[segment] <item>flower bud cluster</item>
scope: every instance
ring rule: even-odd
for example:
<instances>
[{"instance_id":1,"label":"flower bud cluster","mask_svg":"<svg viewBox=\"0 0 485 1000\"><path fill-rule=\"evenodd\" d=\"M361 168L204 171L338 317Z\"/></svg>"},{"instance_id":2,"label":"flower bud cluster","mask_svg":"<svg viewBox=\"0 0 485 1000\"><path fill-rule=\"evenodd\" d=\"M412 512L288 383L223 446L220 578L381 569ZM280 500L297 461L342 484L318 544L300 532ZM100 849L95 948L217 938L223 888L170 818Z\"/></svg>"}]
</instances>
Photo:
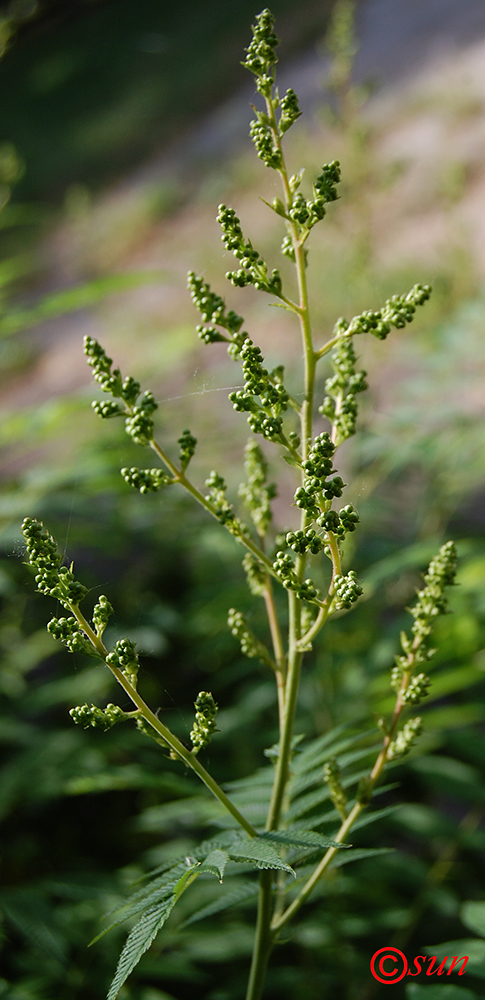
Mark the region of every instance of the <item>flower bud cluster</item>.
<instances>
[{"instance_id":1,"label":"flower bud cluster","mask_svg":"<svg viewBox=\"0 0 485 1000\"><path fill-rule=\"evenodd\" d=\"M444 592L446 587L452 585L455 579L457 557L455 545L451 541L441 546L438 554L431 561L427 572L424 578L426 586L418 594L417 604L411 609L411 613L415 620L411 631L413 635L422 639L429 635L432 629L433 619L446 612L447 600Z\"/></svg>"},{"instance_id":2,"label":"flower bud cluster","mask_svg":"<svg viewBox=\"0 0 485 1000\"><path fill-rule=\"evenodd\" d=\"M70 709L69 713L75 724L83 726L83 728L94 727L98 727L102 728L106 731L111 728L118 722L122 721L130 716L119 707L111 703L103 710L93 704L91 705L86 704Z\"/></svg>"},{"instance_id":3,"label":"flower bud cluster","mask_svg":"<svg viewBox=\"0 0 485 1000\"><path fill-rule=\"evenodd\" d=\"M35 519L25 518L22 525L22 530L25 540L30 563L36 572L35 579L38 590L42 593L55 597L68 609L73 605L78 605L87 593L87 589L75 579L71 568L60 566L61 558L57 551L57 547L54 537L44 528L43 523Z\"/></svg>"},{"instance_id":4,"label":"flower bud cluster","mask_svg":"<svg viewBox=\"0 0 485 1000\"><path fill-rule=\"evenodd\" d=\"M259 641L248 626L245 616L231 607L228 612L228 625L232 635L239 640L242 653L249 658L257 659L262 663L274 670L275 664L264 644Z\"/></svg>"},{"instance_id":5,"label":"flower bud cluster","mask_svg":"<svg viewBox=\"0 0 485 1000\"><path fill-rule=\"evenodd\" d=\"M209 489L209 493L206 497L206 501L211 501L214 507L214 512L219 521L236 537L240 537L248 531L237 517L231 504L227 501L226 494L227 486L223 477L213 470L205 482L206 487Z\"/></svg>"},{"instance_id":6,"label":"flower bud cluster","mask_svg":"<svg viewBox=\"0 0 485 1000\"><path fill-rule=\"evenodd\" d=\"M278 125L281 134L285 133L300 116L302 113L299 107L298 98L296 94L292 88L288 88L285 94L280 101L280 109L281 113Z\"/></svg>"},{"instance_id":7,"label":"flower bud cluster","mask_svg":"<svg viewBox=\"0 0 485 1000\"><path fill-rule=\"evenodd\" d=\"M370 332L379 339L385 339L393 326L397 328L402 328L413 320L416 307L429 299L431 292L431 287L427 285L416 284L407 295L394 295L386 302L382 309L375 312L367 311L354 318L349 322L342 318L337 321L334 330L334 335L346 334L348 336L356 335Z\"/></svg>"},{"instance_id":8,"label":"flower bud cluster","mask_svg":"<svg viewBox=\"0 0 485 1000\"><path fill-rule=\"evenodd\" d=\"M343 508L339 512L332 510L322 513L317 519L317 523L327 531L330 531L338 537L343 538L347 532L352 532L356 530L356 527L360 520L358 513L350 503Z\"/></svg>"},{"instance_id":9,"label":"flower bud cluster","mask_svg":"<svg viewBox=\"0 0 485 1000\"><path fill-rule=\"evenodd\" d=\"M351 339L347 337L341 337L331 356L332 365L335 374L325 382L325 390L327 394L322 405L318 410L336 427L338 444L355 433L357 412L356 394L364 391L367 387L365 371L355 372L356 357Z\"/></svg>"},{"instance_id":10,"label":"flower bud cluster","mask_svg":"<svg viewBox=\"0 0 485 1000\"><path fill-rule=\"evenodd\" d=\"M403 703L407 705L418 705L425 696L426 698L431 681L429 677L424 673L420 673L411 678L402 696Z\"/></svg>"},{"instance_id":11,"label":"flower bud cluster","mask_svg":"<svg viewBox=\"0 0 485 1000\"><path fill-rule=\"evenodd\" d=\"M84 339L84 352L87 356L89 365L93 368L93 377L98 383L104 392L110 393L113 397L121 399L125 404L125 408L120 407L115 401L103 402L93 401L92 406L96 413L103 418L107 418L126 413L125 429L135 442L141 445L148 445L153 438L153 422L151 414L159 407L150 391L145 391L140 399L141 384L129 375L123 380L119 369L112 370L112 359L108 357L98 341L86 335Z\"/></svg>"},{"instance_id":12,"label":"flower bud cluster","mask_svg":"<svg viewBox=\"0 0 485 1000\"><path fill-rule=\"evenodd\" d=\"M339 184L341 176L340 165L337 160L323 166L321 172L316 179L313 185L313 199L307 201L301 193L295 194L289 213L291 219L298 224L301 230L309 232L317 223L323 219L326 213L325 205L336 200L338 196L335 184Z\"/></svg>"},{"instance_id":13,"label":"flower bud cluster","mask_svg":"<svg viewBox=\"0 0 485 1000\"><path fill-rule=\"evenodd\" d=\"M248 422L254 433L260 433L269 440L278 440L282 430L282 424L281 413L287 409L289 397L284 386L280 380L283 369L277 369L271 373L263 366L262 351L247 337L241 349L241 357L245 384L243 389L230 393L229 398L235 410L249 413ZM256 401L254 396L260 396L261 406Z\"/></svg>"},{"instance_id":14,"label":"flower bud cluster","mask_svg":"<svg viewBox=\"0 0 485 1000\"><path fill-rule=\"evenodd\" d=\"M330 797L333 804L345 820L347 813L347 797L341 783L341 770L336 758L332 757L325 763L323 771L324 781L328 784L330 791Z\"/></svg>"},{"instance_id":15,"label":"flower bud cluster","mask_svg":"<svg viewBox=\"0 0 485 1000\"><path fill-rule=\"evenodd\" d=\"M145 446L149 445L153 438L154 423L151 415L158 407L153 395L150 391L145 391L142 396L137 405L133 406L130 414L125 421L125 425L126 431L136 443Z\"/></svg>"},{"instance_id":16,"label":"flower bud cluster","mask_svg":"<svg viewBox=\"0 0 485 1000\"><path fill-rule=\"evenodd\" d=\"M335 593L332 603L332 610L348 609L355 603L364 591L358 582L355 571L351 570L347 575L336 575L334 579L334 589Z\"/></svg>"},{"instance_id":17,"label":"flower bud cluster","mask_svg":"<svg viewBox=\"0 0 485 1000\"><path fill-rule=\"evenodd\" d=\"M109 666L120 669L133 686L136 686L136 682L139 668L139 662L134 643L128 639L124 638L117 641L112 652L107 655L106 662Z\"/></svg>"},{"instance_id":18,"label":"flower bud cluster","mask_svg":"<svg viewBox=\"0 0 485 1000\"><path fill-rule=\"evenodd\" d=\"M127 484L138 490L143 494L156 491L162 487L174 481L171 477L166 474L159 468L145 469L140 469L136 467L126 468L120 470L122 477Z\"/></svg>"},{"instance_id":19,"label":"flower bud cluster","mask_svg":"<svg viewBox=\"0 0 485 1000\"><path fill-rule=\"evenodd\" d=\"M92 644L82 630L74 617L70 616L69 618L62 617L58 619L54 617L47 625L47 631L56 639L64 643L71 652L78 652L85 653L89 655L96 655Z\"/></svg>"},{"instance_id":20,"label":"flower bud cluster","mask_svg":"<svg viewBox=\"0 0 485 1000\"><path fill-rule=\"evenodd\" d=\"M274 67L277 63L276 48L279 41L274 31L274 17L269 9L264 9L257 17L256 24L252 26L253 38L249 46L246 50L247 55L242 65L255 75L258 92L267 97L271 96L271 89L274 82Z\"/></svg>"},{"instance_id":21,"label":"flower bud cluster","mask_svg":"<svg viewBox=\"0 0 485 1000\"><path fill-rule=\"evenodd\" d=\"M218 710L218 706L210 692L201 691L198 695L194 705L196 712L194 725L190 734L190 738L192 743L192 753L196 754L208 745L214 732L217 732L215 720Z\"/></svg>"},{"instance_id":22,"label":"flower bud cluster","mask_svg":"<svg viewBox=\"0 0 485 1000\"><path fill-rule=\"evenodd\" d=\"M234 210L221 203L217 218L222 230L222 240L228 250L232 250L241 263L241 267L238 271L226 273L226 277L237 287L244 287L251 284L257 289L278 295L281 291L281 278L278 271L274 269L269 276L267 265L256 249L254 249L250 240L245 240L239 220Z\"/></svg>"},{"instance_id":23,"label":"flower bud cluster","mask_svg":"<svg viewBox=\"0 0 485 1000\"><path fill-rule=\"evenodd\" d=\"M240 349L246 337L245 333L239 333L244 319L232 310L226 311L225 300L212 291L209 284L191 270L188 274L188 287L195 306L201 314L204 323L214 323L226 330L229 334L229 338L223 335L212 326L198 325L196 329L200 339L206 343L225 342L230 341L228 352L235 358L239 356Z\"/></svg>"},{"instance_id":24,"label":"flower bud cluster","mask_svg":"<svg viewBox=\"0 0 485 1000\"><path fill-rule=\"evenodd\" d=\"M291 531L286 534L286 543L293 551L299 554L303 554L307 551L313 554L318 554L324 546L324 541L313 528L304 530Z\"/></svg>"},{"instance_id":25,"label":"flower bud cluster","mask_svg":"<svg viewBox=\"0 0 485 1000\"><path fill-rule=\"evenodd\" d=\"M114 610L112 606L105 595L101 595L98 600L93 611L92 620L98 637L101 639L110 618Z\"/></svg>"},{"instance_id":26,"label":"flower bud cluster","mask_svg":"<svg viewBox=\"0 0 485 1000\"><path fill-rule=\"evenodd\" d=\"M250 440L245 449L245 468L247 476L247 482L240 485L238 493L248 508L259 535L264 538L272 519L271 501L276 495L276 484L267 484L267 465L260 447L255 440Z\"/></svg>"},{"instance_id":27,"label":"flower bud cluster","mask_svg":"<svg viewBox=\"0 0 485 1000\"><path fill-rule=\"evenodd\" d=\"M419 716L406 722L402 730L398 733L396 737L390 744L387 751L387 759L391 760L397 757L406 755L410 750L413 744L422 731L422 721Z\"/></svg>"},{"instance_id":28,"label":"flower bud cluster","mask_svg":"<svg viewBox=\"0 0 485 1000\"><path fill-rule=\"evenodd\" d=\"M256 118L251 121L249 134L255 146L259 158L264 162L267 167L277 170L282 166L282 155L280 149L276 146L274 137L269 118L265 113L255 109Z\"/></svg>"},{"instance_id":29,"label":"flower bud cluster","mask_svg":"<svg viewBox=\"0 0 485 1000\"><path fill-rule=\"evenodd\" d=\"M189 429L185 429L178 441L180 447L179 458L182 471L184 473L188 465L195 452L195 449L197 444L197 440L191 433Z\"/></svg>"},{"instance_id":30,"label":"flower bud cluster","mask_svg":"<svg viewBox=\"0 0 485 1000\"><path fill-rule=\"evenodd\" d=\"M295 571L295 563L290 555L281 550L276 553L276 558L273 563L273 570L286 589L294 591L299 599L309 601L313 601L319 598L319 593L312 580L308 579L300 581Z\"/></svg>"},{"instance_id":31,"label":"flower bud cluster","mask_svg":"<svg viewBox=\"0 0 485 1000\"><path fill-rule=\"evenodd\" d=\"M431 561L424 577L425 587L417 593L417 602L410 612L415 620L411 630L414 640L407 636L405 632L401 632L401 646L404 654L396 656L391 675L391 687L397 692L401 689L403 675L410 675L416 666L432 659L435 650L427 646L425 641L432 631L434 620L447 610L447 600L444 589L455 581L457 557L455 545L450 541L441 546L439 552ZM421 673L408 680L401 698L405 704L418 704L425 695L431 682L425 673Z\"/></svg>"},{"instance_id":32,"label":"flower bud cluster","mask_svg":"<svg viewBox=\"0 0 485 1000\"><path fill-rule=\"evenodd\" d=\"M264 567L251 552L247 552L244 557L242 565L246 575L247 584L250 591L253 596L263 596L266 586L266 573Z\"/></svg>"},{"instance_id":33,"label":"flower bud cluster","mask_svg":"<svg viewBox=\"0 0 485 1000\"><path fill-rule=\"evenodd\" d=\"M296 506L307 511L309 517L315 519L321 514L321 495L327 500L331 500L335 497L340 497L345 485L340 476L335 476L331 479L327 479L335 472L332 466L332 457L336 449L326 432L316 436L306 461L301 464L306 476L302 486L297 489L294 496Z\"/></svg>"}]
</instances>

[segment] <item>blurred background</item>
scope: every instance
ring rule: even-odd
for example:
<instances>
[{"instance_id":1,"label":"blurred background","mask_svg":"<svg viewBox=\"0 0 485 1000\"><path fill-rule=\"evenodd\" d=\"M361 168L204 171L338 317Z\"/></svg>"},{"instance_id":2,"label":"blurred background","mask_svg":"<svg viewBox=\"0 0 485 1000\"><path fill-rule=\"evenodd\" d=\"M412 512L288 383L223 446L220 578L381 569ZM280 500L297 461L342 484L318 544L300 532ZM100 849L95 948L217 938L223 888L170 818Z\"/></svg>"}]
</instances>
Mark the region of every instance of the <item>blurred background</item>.
<instances>
[{"instance_id":1,"label":"blurred background","mask_svg":"<svg viewBox=\"0 0 485 1000\"><path fill-rule=\"evenodd\" d=\"M44 628L55 607L35 592L23 560L18 526L25 515L43 518L93 594L106 593L116 609L108 639L129 635L142 649L142 692L183 739L190 730L197 691L211 689L220 706L219 732L204 760L221 783L244 778L264 764L263 750L275 742L275 693L262 668L243 658L225 623L229 606L247 610L253 627L265 635L263 618L246 593L238 548L181 495L138 496L124 484L118 469L145 461L116 421L99 422L89 406L94 393L81 348L84 334L97 337L120 366L157 395L159 436L170 450L186 426L199 438L193 477L200 485L212 467L224 472L235 494L248 425L226 400L242 376L221 344L206 348L196 337L197 316L185 287L187 269L202 273L242 316L271 366L286 360L290 387L299 378L300 346L289 318L252 289L235 290L223 278L233 258L224 252L215 218L219 201L233 205L258 249L293 280L280 251L279 221L258 200L278 194L275 177L258 161L247 134L255 88L240 64L257 8L248 0L16 0L0 7L0 439L1 455L0 767L0 1000L101 1000L106 994L126 927L87 949L104 916L146 872L191 848L215 829L211 802L190 777L137 732L121 726L108 734L73 727L67 709L82 702L119 700L106 672L58 646ZM421 573L440 543L453 536L459 547L460 569L450 614L439 622L431 692L424 707L425 735L378 805L402 807L355 834L354 844L370 849L394 848L333 871L273 959L266 1000L372 1000L386 992L368 973L373 951L389 943L413 955L455 938L473 958L454 992L441 993L425 975L393 988L401 1000L470 1000L484 995L485 921L470 921L470 902L484 899L485 651L485 346L485 6L474 0L274 0L280 47L279 86L295 88L304 114L288 135L289 166L312 174L335 157L342 163L341 199L312 235L309 277L318 342L327 339L336 319L374 307L418 281L433 284L433 296L411 327L382 342L363 338L356 344L371 387L362 402L358 436L343 447L340 467L362 520L351 556L366 591L356 610L330 624L304 675L298 731L313 737L336 725L389 711L389 671ZM255 909L251 900L221 917L182 928L183 904L119 995L124 1000L239 1000L244 994ZM275 510L278 530L291 527L291 477L274 461L270 471L281 483ZM220 886L201 881L191 888L203 905L216 897Z\"/></svg>"}]
</instances>

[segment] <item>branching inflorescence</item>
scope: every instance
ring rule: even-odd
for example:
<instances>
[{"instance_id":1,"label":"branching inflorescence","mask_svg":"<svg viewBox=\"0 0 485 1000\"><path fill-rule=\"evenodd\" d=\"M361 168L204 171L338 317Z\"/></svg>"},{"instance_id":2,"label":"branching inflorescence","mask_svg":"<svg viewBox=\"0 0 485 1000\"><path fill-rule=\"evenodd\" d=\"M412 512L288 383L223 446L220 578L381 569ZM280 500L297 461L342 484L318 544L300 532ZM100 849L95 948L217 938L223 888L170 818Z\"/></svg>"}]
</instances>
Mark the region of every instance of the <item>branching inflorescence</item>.
<instances>
[{"instance_id":1,"label":"branching inflorescence","mask_svg":"<svg viewBox=\"0 0 485 1000\"><path fill-rule=\"evenodd\" d=\"M290 784L295 715L302 660L330 616L348 611L364 592L353 569L342 568L346 536L356 530L360 516L351 504L338 505L346 486L334 463L339 445L356 432L358 397L367 387L365 371L358 371L353 338L368 333L384 341L392 327L403 328L430 296L429 286L415 285L408 294L392 296L381 309L338 321L327 343L315 347L310 320L306 273L308 236L338 197L339 162L324 164L306 197L301 190L303 171L289 175L281 140L301 115L296 94L290 88L281 99L275 86L277 40L272 13L265 9L256 20L244 65L253 75L265 107L256 111L249 130L259 158L280 177L283 192L269 205L286 226L280 251L295 264L297 293L285 290L278 267L270 267L243 231L234 209L220 204L218 215L224 246L235 254L239 267L225 275L234 286L251 286L273 296L297 319L304 355L304 378L299 402L285 389L283 366L268 370L260 348L243 328L244 321L202 277L189 272L188 287L201 319L196 331L205 344L227 343L230 356L242 366L243 385L228 397L235 411L246 415L252 435L245 451L245 479L232 499L223 475L210 470L202 490L187 475L198 442L188 428L180 433L178 454L174 457L155 439L156 400L132 376L123 377L96 339L85 337L85 351L93 376L106 398L93 402L93 410L103 419L122 418L131 440L155 454L161 465L120 470L125 483L144 494L177 485L186 490L246 551L243 564L251 594L264 600L268 617L268 643L254 633L243 613L231 607L227 622L243 653L273 671L277 685L280 728L271 798L264 830L254 829L197 759L215 733L217 706L210 691L197 694L189 748L154 714L137 691L138 653L129 637L119 640L111 651L103 644L103 634L112 609L107 597L100 597L89 620L79 608L88 591L63 564L54 539L39 521L26 517L22 529L38 589L61 603L68 617L53 618L47 629L72 652L94 655L110 669L133 705L131 712L110 703L103 709L86 704L70 710L74 723L107 728L129 719L197 774L235 821L239 839L226 855L264 870L261 879L258 925L246 1000L261 998L268 957L284 926L298 911L345 842L356 819L371 800L374 788L388 762L407 753L421 730L419 716L401 723L402 712L423 700L431 681L420 667L434 654L427 644L435 619L446 610L445 588L453 583L456 563L453 543L444 544L430 565L412 613L414 621L409 637L404 633L390 682L397 698L391 719L381 720L382 746L368 775L360 781L354 800L347 798L337 759L329 759L321 776L342 819L330 843L311 830L313 849L327 849L290 904L285 904L285 883L278 882L278 905L272 873L293 873L281 854L281 843L301 849L302 837L285 818L285 798ZM221 872L221 860L212 857L173 883L153 927L135 948L135 927L124 949L108 998L113 999L181 894L200 871ZM292 507L299 515L299 526L276 537L272 531L272 502L278 491L268 477L268 442L286 459L296 476ZM328 354L333 372L326 378L320 412L330 424L327 431L314 433L317 365ZM288 636L283 637L275 586L288 601ZM271 842L283 824L287 841Z\"/></svg>"}]
</instances>

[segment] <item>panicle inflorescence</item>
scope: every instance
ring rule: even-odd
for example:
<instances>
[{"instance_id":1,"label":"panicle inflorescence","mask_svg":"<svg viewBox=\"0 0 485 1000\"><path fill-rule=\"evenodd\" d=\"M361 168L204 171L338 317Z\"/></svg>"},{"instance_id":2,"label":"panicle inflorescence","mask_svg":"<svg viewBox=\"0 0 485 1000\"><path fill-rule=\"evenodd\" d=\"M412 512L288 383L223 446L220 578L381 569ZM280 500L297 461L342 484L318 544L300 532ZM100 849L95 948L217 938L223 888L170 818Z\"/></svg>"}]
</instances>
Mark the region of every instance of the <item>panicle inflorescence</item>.
<instances>
[{"instance_id":1,"label":"panicle inflorescence","mask_svg":"<svg viewBox=\"0 0 485 1000\"><path fill-rule=\"evenodd\" d=\"M120 470L122 476L125 482L134 488L139 490L140 494L145 494L149 492L155 492L164 486L174 482L173 478L164 473L160 468L144 469L140 469L136 467L126 468Z\"/></svg>"},{"instance_id":2,"label":"panicle inflorescence","mask_svg":"<svg viewBox=\"0 0 485 1000\"><path fill-rule=\"evenodd\" d=\"M447 603L445 588L453 584L455 578L457 557L454 542L446 542L440 549L438 553L431 561L424 577L425 587L417 593L417 602L410 612L415 620L411 630L412 638L402 631L401 636L402 654L396 656L391 675L391 686L396 692L400 692L403 704L418 705L426 695L432 680L423 672L414 675L415 667L432 659L435 650L428 647L426 641L432 630L435 619L446 611Z\"/></svg>"},{"instance_id":3,"label":"panicle inflorescence","mask_svg":"<svg viewBox=\"0 0 485 1000\"><path fill-rule=\"evenodd\" d=\"M431 293L431 287L427 285L416 284L406 295L393 295L379 311L367 311L355 317L349 322L341 317L337 322L334 329L334 336L344 335L349 336L370 333L382 340L386 338L390 331L392 326L396 328L402 328L413 320L417 305L423 305L429 298Z\"/></svg>"},{"instance_id":4,"label":"panicle inflorescence","mask_svg":"<svg viewBox=\"0 0 485 1000\"><path fill-rule=\"evenodd\" d=\"M215 721L218 709L218 706L210 692L200 691L194 704L196 711L194 725L190 734L190 738L192 743L192 753L195 755L209 744L213 734L217 730Z\"/></svg>"},{"instance_id":5,"label":"panicle inflorescence","mask_svg":"<svg viewBox=\"0 0 485 1000\"><path fill-rule=\"evenodd\" d=\"M125 430L137 444L147 446L153 439L154 424L151 414L159 407L150 391L146 391L140 396L141 388L139 382L129 375L123 379L119 369L112 370L112 361L97 340L86 335L84 339L84 351L93 370L93 378L100 386L104 392L111 394L115 399L107 402L93 401L92 406L96 413L103 418L107 418L119 415L125 415ZM120 406L115 400L121 400L124 405Z\"/></svg>"},{"instance_id":6,"label":"panicle inflorescence","mask_svg":"<svg viewBox=\"0 0 485 1000\"><path fill-rule=\"evenodd\" d=\"M286 534L286 543L293 551L299 554L303 554L308 551L313 554L318 554L323 548L325 543L321 536L314 529L311 528L304 530L291 531Z\"/></svg>"},{"instance_id":7,"label":"panicle inflorescence","mask_svg":"<svg viewBox=\"0 0 485 1000\"><path fill-rule=\"evenodd\" d=\"M336 187L341 177L340 165L337 160L323 166L313 185L313 197L307 200L298 188L301 177L294 178L293 195L287 218L297 227L297 231L300 241L304 242L312 228L325 217L327 204L338 198ZM281 247L281 252L295 263L295 252L291 227L288 221L287 226L288 233L284 238Z\"/></svg>"},{"instance_id":8,"label":"panicle inflorescence","mask_svg":"<svg viewBox=\"0 0 485 1000\"><path fill-rule=\"evenodd\" d=\"M247 55L242 65L256 76L256 83L259 93L266 97L270 97L274 79L274 68L277 62L276 49L279 41L274 31L274 17L270 10L266 8L257 16L255 25L252 26L253 38L249 46L246 50Z\"/></svg>"},{"instance_id":9,"label":"panicle inflorescence","mask_svg":"<svg viewBox=\"0 0 485 1000\"><path fill-rule=\"evenodd\" d=\"M445 595L445 588L453 584L455 579L457 558L456 549L454 543L450 541L441 547L438 554L431 561L424 579L426 586L417 593L418 599L416 604L410 611L415 620L411 630L413 635L421 639L429 635L432 629L433 620L441 614L445 613L447 606L447 599Z\"/></svg>"},{"instance_id":10,"label":"panicle inflorescence","mask_svg":"<svg viewBox=\"0 0 485 1000\"><path fill-rule=\"evenodd\" d=\"M341 783L341 770L336 757L332 757L325 763L323 771L324 781L328 784L330 792L330 797L333 804L345 820L347 813L347 797Z\"/></svg>"},{"instance_id":11,"label":"panicle inflorescence","mask_svg":"<svg viewBox=\"0 0 485 1000\"><path fill-rule=\"evenodd\" d=\"M242 268L233 272L227 272L226 277L237 287L244 287L251 284L258 289L277 295L281 294L281 278L279 272L275 269L269 275L267 265L258 251L254 249L250 240L246 240L242 231L240 220L233 209L222 203L219 207L217 219L222 229L222 240L227 249L232 251L240 261Z\"/></svg>"},{"instance_id":12,"label":"panicle inflorescence","mask_svg":"<svg viewBox=\"0 0 485 1000\"><path fill-rule=\"evenodd\" d=\"M324 432L316 437L311 448L307 459L301 464L306 475L302 486L297 488L294 497L296 506L305 511L310 519L317 519L322 512L323 501L330 501L341 496L345 485L340 476L333 475L335 471L332 465L332 458L335 451L335 446L330 439L328 434Z\"/></svg>"},{"instance_id":13,"label":"panicle inflorescence","mask_svg":"<svg viewBox=\"0 0 485 1000\"><path fill-rule=\"evenodd\" d=\"M205 499L212 503L214 512L220 523L224 525L231 534L240 539L248 535L248 529L235 514L233 507L228 501L226 497L227 486L223 477L213 470L205 482L206 487L210 490Z\"/></svg>"},{"instance_id":14,"label":"panicle inflorescence","mask_svg":"<svg viewBox=\"0 0 485 1000\"><path fill-rule=\"evenodd\" d=\"M74 616L67 617L52 618L47 625L47 631L56 639L64 643L70 652L79 652L91 655L98 655L92 644L82 630Z\"/></svg>"},{"instance_id":15,"label":"panicle inflorescence","mask_svg":"<svg viewBox=\"0 0 485 1000\"><path fill-rule=\"evenodd\" d=\"M274 483L267 484L267 463L257 442L251 439L247 444L245 450L245 468L247 476L247 481L239 486L238 493L248 508L259 535L264 538L272 519L271 501L276 495L276 487Z\"/></svg>"},{"instance_id":16,"label":"panicle inflorescence","mask_svg":"<svg viewBox=\"0 0 485 1000\"><path fill-rule=\"evenodd\" d=\"M185 429L178 441L179 447L180 445L179 458L182 471L184 473L188 465L195 452L197 440L191 433L189 429Z\"/></svg>"},{"instance_id":17,"label":"panicle inflorescence","mask_svg":"<svg viewBox=\"0 0 485 1000\"><path fill-rule=\"evenodd\" d=\"M286 589L294 591L299 599L311 602L319 599L319 593L314 583L311 579L300 580L296 572L293 558L282 550L276 552L276 557L273 563L273 569L276 575Z\"/></svg>"},{"instance_id":18,"label":"panicle inflorescence","mask_svg":"<svg viewBox=\"0 0 485 1000\"><path fill-rule=\"evenodd\" d=\"M75 724L83 726L83 728L94 727L99 727L107 730L113 727L116 723L133 717L133 713L125 713L119 706L109 703L104 710L92 704L90 705L86 704L72 708L69 713Z\"/></svg>"},{"instance_id":19,"label":"panicle inflorescence","mask_svg":"<svg viewBox=\"0 0 485 1000\"><path fill-rule=\"evenodd\" d=\"M278 440L282 432L283 424L281 413L287 410L289 397L281 380L282 368L270 373L264 366L261 349L248 338L244 342L240 353L245 381L243 389L230 393L229 398L235 410L248 413L248 423L254 433L259 433L269 440ZM260 396L260 404L256 401L255 396Z\"/></svg>"},{"instance_id":20,"label":"panicle inflorescence","mask_svg":"<svg viewBox=\"0 0 485 1000\"><path fill-rule=\"evenodd\" d=\"M92 620L98 637L101 639L110 617L113 613L115 611L105 595L101 595L98 599L93 611Z\"/></svg>"},{"instance_id":21,"label":"panicle inflorescence","mask_svg":"<svg viewBox=\"0 0 485 1000\"><path fill-rule=\"evenodd\" d=\"M244 557L242 565L245 572L248 588L253 596L262 596L266 588L266 572L263 565L251 552L247 552Z\"/></svg>"},{"instance_id":22,"label":"panicle inflorescence","mask_svg":"<svg viewBox=\"0 0 485 1000\"><path fill-rule=\"evenodd\" d=\"M72 605L77 606L87 593L87 589L80 583L75 578L71 568L61 566L61 557L57 551L56 541L39 520L30 518L25 518L22 524L22 531L25 541L30 564L36 572L35 579L39 592L56 597L65 608L70 609Z\"/></svg>"},{"instance_id":23,"label":"panicle inflorescence","mask_svg":"<svg viewBox=\"0 0 485 1000\"><path fill-rule=\"evenodd\" d=\"M351 570L345 575L337 574L334 578L334 597L332 603L333 610L349 609L358 599L364 591L358 582L355 571Z\"/></svg>"},{"instance_id":24,"label":"panicle inflorescence","mask_svg":"<svg viewBox=\"0 0 485 1000\"><path fill-rule=\"evenodd\" d=\"M273 670L275 668L275 664L269 652L264 644L258 640L250 628L244 615L231 607L228 612L228 625L232 635L239 640L242 653L249 658L256 659Z\"/></svg>"},{"instance_id":25,"label":"panicle inflorescence","mask_svg":"<svg viewBox=\"0 0 485 1000\"><path fill-rule=\"evenodd\" d=\"M319 410L330 422L336 430L336 441L337 445L355 433L356 427L357 409L356 394L364 391L367 387L365 371L355 372L356 357L350 337L342 337L333 351L331 358L334 375L326 380L325 385L326 396L322 405Z\"/></svg>"},{"instance_id":26,"label":"panicle inflorescence","mask_svg":"<svg viewBox=\"0 0 485 1000\"><path fill-rule=\"evenodd\" d=\"M420 717L416 717L406 722L403 728L391 742L387 750L387 759L391 760L397 757L406 755L410 750L413 744L422 731L422 721Z\"/></svg>"},{"instance_id":27,"label":"panicle inflorescence","mask_svg":"<svg viewBox=\"0 0 485 1000\"><path fill-rule=\"evenodd\" d=\"M200 313L205 324L215 323L228 333L229 337L222 334L213 326L200 325L196 327L199 338L207 344L218 342L229 342L228 352L235 358L239 356L240 349L247 335L240 332L244 319L232 310L226 311L225 301L222 297L212 291L209 284L201 277L190 271L188 275L188 287L195 306Z\"/></svg>"},{"instance_id":28,"label":"panicle inflorescence","mask_svg":"<svg viewBox=\"0 0 485 1000\"><path fill-rule=\"evenodd\" d=\"M328 532L330 531L340 539L344 537L346 533L355 531L356 527L360 520L358 513L352 505L348 504L338 512L334 510L330 510L323 513L317 518L317 523Z\"/></svg>"},{"instance_id":29,"label":"panicle inflorescence","mask_svg":"<svg viewBox=\"0 0 485 1000\"><path fill-rule=\"evenodd\" d=\"M138 655L135 648L136 644L126 638L116 641L113 651L106 656L106 663L110 666L121 670L132 685L136 687L136 683L139 667Z\"/></svg>"}]
</instances>

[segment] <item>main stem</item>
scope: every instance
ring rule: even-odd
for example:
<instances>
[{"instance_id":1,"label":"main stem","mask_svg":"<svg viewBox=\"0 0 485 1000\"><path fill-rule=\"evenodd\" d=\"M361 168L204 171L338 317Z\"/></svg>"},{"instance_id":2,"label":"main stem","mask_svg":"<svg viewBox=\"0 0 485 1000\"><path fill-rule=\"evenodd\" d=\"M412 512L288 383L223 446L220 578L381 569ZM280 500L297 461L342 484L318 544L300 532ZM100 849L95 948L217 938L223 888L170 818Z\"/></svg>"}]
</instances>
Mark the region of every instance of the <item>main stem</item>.
<instances>
[{"instance_id":1,"label":"main stem","mask_svg":"<svg viewBox=\"0 0 485 1000\"><path fill-rule=\"evenodd\" d=\"M279 750L270 804L266 824L267 831L278 829L284 797L290 771L292 742L303 652L297 647L301 634L301 602L293 591L288 592L289 609L288 661L282 717L280 712L280 731ZM304 358L305 395L300 414L302 460L306 459L311 446L313 427L313 407L316 360L312 339L308 300L304 253L296 225L290 222L299 293L299 315ZM275 938L271 928L273 901L273 878L271 872L264 872L261 876L256 930L252 961L246 1000L261 1000L267 966ZM266 99L267 111L271 124L275 146L281 154L281 166L279 170L284 192L287 212L292 203L292 195L272 99ZM296 572L302 581L305 573L306 558L303 554L296 561ZM306 527L306 512L302 511L302 527Z\"/></svg>"}]
</instances>

